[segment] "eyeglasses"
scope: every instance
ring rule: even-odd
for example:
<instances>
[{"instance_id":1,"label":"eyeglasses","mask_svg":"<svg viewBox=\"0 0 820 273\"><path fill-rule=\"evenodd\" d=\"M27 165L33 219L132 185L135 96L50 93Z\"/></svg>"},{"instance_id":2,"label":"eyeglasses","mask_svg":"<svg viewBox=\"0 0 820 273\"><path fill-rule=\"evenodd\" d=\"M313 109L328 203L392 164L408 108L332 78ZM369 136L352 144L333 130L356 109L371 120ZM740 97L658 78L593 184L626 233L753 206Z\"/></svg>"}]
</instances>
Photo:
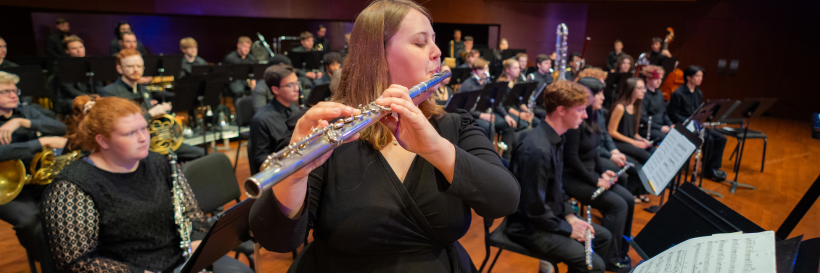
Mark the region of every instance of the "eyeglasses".
<instances>
[{"instance_id":1,"label":"eyeglasses","mask_svg":"<svg viewBox=\"0 0 820 273\"><path fill-rule=\"evenodd\" d=\"M292 88L290 89L296 88L298 87L298 83L291 83L289 84L280 86L280 88Z\"/></svg>"},{"instance_id":2,"label":"eyeglasses","mask_svg":"<svg viewBox=\"0 0 820 273\"><path fill-rule=\"evenodd\" d=\"M145 67L141 65L126 65L128 66L123 66L130 69L144 70Z\"/></svg>"},{"instance_id":3,"label":"eyeglasses","mask_svg":"<svg viewBox=\"0 0 820 273\"><path fill-rule=\"evenodd\" d=\"M21 89L12 89L8 90L0 90L0 96L3 96L14 93L15 93L15 91L17 96L21 95Z\"/></svg>"}]
</instances>

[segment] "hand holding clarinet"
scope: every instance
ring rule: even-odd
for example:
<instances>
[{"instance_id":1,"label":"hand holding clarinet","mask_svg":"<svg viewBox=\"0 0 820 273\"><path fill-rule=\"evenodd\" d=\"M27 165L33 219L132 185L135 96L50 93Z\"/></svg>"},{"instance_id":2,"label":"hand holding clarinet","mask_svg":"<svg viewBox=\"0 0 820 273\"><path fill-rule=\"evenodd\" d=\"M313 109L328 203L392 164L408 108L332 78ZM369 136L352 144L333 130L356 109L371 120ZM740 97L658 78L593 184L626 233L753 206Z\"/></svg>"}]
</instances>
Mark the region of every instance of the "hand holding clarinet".
<instances>
[{"instance_id":1,"label":"hand holding clarinet","mask_svg":"<svg viewBox=\"0 0 820 273\"><path fill-rule=\"evenodd\" d=\"M634 163L627 162L625 166L617 173L614 173L616 174L610 176L609 180L605 182L599 182L599 188L595 191L591 197L592 200L596 199L599 196L605 191L609 189L617 180L618 179L616 178L624 174L629 168L634 167ZM610 172L612 171L608 171L606 172ZM601 180L600 178L599 181Z\"/></svg>"}]
</instances>

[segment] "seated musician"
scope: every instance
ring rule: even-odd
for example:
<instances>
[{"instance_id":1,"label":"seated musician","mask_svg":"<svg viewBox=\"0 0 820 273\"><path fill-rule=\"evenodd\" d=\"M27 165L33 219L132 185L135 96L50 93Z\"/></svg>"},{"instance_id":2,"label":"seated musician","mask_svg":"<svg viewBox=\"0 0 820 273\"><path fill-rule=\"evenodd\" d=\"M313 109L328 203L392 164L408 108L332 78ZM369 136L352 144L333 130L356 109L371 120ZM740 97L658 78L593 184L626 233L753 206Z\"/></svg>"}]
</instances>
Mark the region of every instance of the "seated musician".
<instances>
[{"instance_id":1,"label":"seated musician","mask_svg":"<svg viewBox=\"0 0 820 273\"><path fill-rule=\"evenodd\" d=\"M615 65L616 70L613 70L614 73L631 73L634 69L634 59L628 54L624 54L619 57L618 57L617 61Z\"/></svg>"},{"instance_id":2,"label":"seated musician","mask_svg":"<svg viewBox=\"0 0 820 273\"><path fill-rule=\"evenodd\" d=\"M291 50L293 52L309 52L313 51L314 41L313 35L309 32L305 31L300 34L300 41L301 45L296 47ZM299 76L302 77L306 77L306 81L303 81L303 86L312 88L312 81L316 79L322 78L322 72L314 71L308 71L301 67L297 67Z\"/></svg>"},{"instance_id":3,"label":"seated musician","mask_svg":"<svg viewBox=\"0 0 820 273\"><path fill-rule=\"evenodd\" d=\"M103 97L119 97L137 102L144 111L142 114L146 121L150 121L152 118L164 115L172 109L170 103L160 103L151 99L151 95L144 85L138 85L137 82L142 76L144 69L144 62L142 57L138 51L131 49L124 49L117 57L117 63L116 70L122 75L115 82L104 87L99 90L99 95ZM203 148L189 145L184 143L175 151L182 161L189 161L204 156L205 152Z\"/></svg>"},{"instance_id":4,"label":"seated musician","mask_svg":"<svg viewBox=\"0 0 820 273\"><path fill-rule=\"evenodd\" d=\"M544 121L536 128L521 134L518 144L514 148L510 169L515 175L521 186L521 198L516 212L507 219L507 235L513 240L524 246L536 256L545 256L567 264L570 272L587 272L585 249L584 245L585 233L589 228L594 233L592 261L593 265L592 272L604 272L605 268L610 268L611 263L601 257L610 257L612 235L605 227L595 224L590 224L576 216L563 189L563 134L570 129L577 129L585 117L590 95L586 88L579 84L564 80L560 80L548 86L544 93L544 105L548 114Z\"/></svg>"},{"instance_id":5,"label":"seated musician","mask_svg":"<svg viewBox=\"0 0 820 273\"><path fill-rule=\"evenodd\" d=\"M496 63L500 64L503 60L502 53L503 52L509 49L509 44L507 39L505 38L501 38L498 45L498 49L493 50L493 58L490 63Z\"/></svg>"},{"instance_id":6,"label":"seated musician","mask_svg":"<svg viewBox=\"0 0 820 273\"><path fill-rule=\"evenodd\" d=\"M526 75L526 73L528 66L528 56L526 53L520 52L522 53L515 54L517 55L513 58L519 62L520 72L519 80L525 81L529 80L528 75Z\"/></svg>"},{"instance_id":7,"label":"seated musician","mask_svg":"<svg viewBox=\"0 0 820 273\"><path fill-rule=\"evenodd\" d=\"M129 23L125 21L121 21L115 28L114 32L116 38L110 42L109 51L109 55L115 56L124 48L121 42L123 33L129 32L133 33L133 32ZM135 49L145 56L148 52L144 46L141 41L139 41L134 38L135 44Z\"/></svg>"},{"instance_id":8,"label":"seated musician","mask_svg":"<svg viewBox=\"0 0 820 273\"><path fill-rule=\"evenodd\" d=\"M642 109L642 100L646 91L645 83L642 79L635 77L628 79L620 91L618 97L614 102L610 110L607 131L614 141L616 146L619 151L643 164L646 163L651 155L655 150L654 146L647 140L639 135L638 131ZM634 184L630 182L626 187L638 199L646 200L644 196L647 192L641 184Z\"/></svg>"},{"instance_id":9,"label":"seated musician","mask_svg":"<svg viewBox=\"0 0 820 273\"><path fill-rule=\"evenodd\" d=\"M699 66L690 66L683 72L685 84L681 86L672 93L670 100L667 106L667 111L670 118L674 123L683 123L700 106L703 101L703 92L698 88L702 83L704 72L703 68ZM727 139L726 137L716 131L707 128L704 135L705 141L703 145L704 156L703 157L703 177L716 181L724 181L726 178L726 173L720 169L722 165L722 158Z\"/></svg>"},{"instance_id":10,"label":"seated musician","mask_svg":"<svg viewBox=\"0 0 820 273\"><path fill-rule=\"evenodd\" d=\"M472 36L465 36L464 39L463 43L464 47L456 52L457 63L462 64L466 63L466 55L472 51L473 49L474 44L474 40Z\"/></svg>"},{"instance_id":11,"label":"seated musician","mask_svg":"<svg viewBox=\"0 0 820 273\"><path fill-rule=\"evenodd\" d=\"M330 51L330 41L326 36L327 29L322 25L319 25L318 30L317 29L315 40L315 44L320 45L322 45L322 51Z\"/></svg>"},{"instance_id":12,"label":"seated musician","mask_svg":"<svg viewBox=\"0 0 820 273\"><path fill-rule=\"evenodd\" d=\"M30 163L37 153L46 148L64 148L67 139L61 136L66 133L66 126L59 121L48 117L31 106L19 104L19 89L15 86L19 81L19 77L13 74L0 71L0 162L10 163L17 160L22 160L26 170L21 175L30 174ZM35 230L40 223L38 219L38 204L43 191L48 186L36 185L25 185L17 197L11 200L4 200L9 197L3 192L3 199L0 203L0 220L7 222L13 227L20 243L26 250L29 257L35 258L42 263L50 259L45 251L38 251L38 247ZM12 169L3 170L6 174L11 173ZM3 189L11 189L6 184ZM38 138L38 133L44 135ZM11 181L5 181L2 183L11 183ZM45 256L38 256L38 254L45 254Z\"/></svg>"},{"instance_id":13,"label":"seated musician","mask_svg":"<svg viewBox=\"0 0 820 273\"><path fill-rule=\"evenodd\" d=\"M252 92L252 94L254 105L254 111L258 111L259 108L263 107L272 101L274 97L270 89L264 80L258 81ZM286 57L282 54L276 54L276 55L268 59L268 67L279 64L282 64L290 66L291 62L289 58ZM297 76L299 75L297 71Z\"/></svg>"},{"instance_id":14,"label":"seated musician","mask_svg":"<svg viewBox=\"0 0 820 273\"><path fill-rule=\"evenodd\" d=\"M608 265L614 265L613 271L622 271L630 269L631 265L628 255L629 245L622 235L631 237L632 220L634 207L633 196L626 188L618 184L613 184L609 181L616 173L605 168L605 165L600 163L598 147L601 141L601 129L596 111L601 108L604 100L603 91L600 79L591 77L583 77L579 81L582 85L591 84L601 88L589 89L591 97L589 105L586 109L587 117L578 129L569 129L564 135L564 153L563 188L565 192L585 205L591 205L601 213L603 217L600 224L612 233L613 239L609 253L611 257L601 257L606 260ZM594 199L590 198L594 192L601 187L607 190ZM592 69L586 69L582 73Z\"/></svg>"},{"instance_id":15,"label":"seated musician","mask_svg":"<svg viewBox=\"0 0 820 273\"><path fill-rule=\"evenodd\" d=\"M258 60L253 54L249 54L252 42L250 38L246 36L240 36L236 45L238 49L228 54L224 57L223 64L227 65L240 64L257 64ZM255 80L248 81L236 79L230 82L228 86L232 96L235 99L241 98L255 86Z\"/></svg>"},{"instance_id":16,"label":"seated musician","mask_svg":"<svg viewBox=\"0 0 820 273\"><path fill-rule=\"evenodd\" d=\"M198 45L195 39L187 37L180 40L180 49L184 55L184 58L182 59L181 72L179 78L191 75L192 73L192 66L196 66L207 65L207 62L202 58L198 56Z\"/></svg>"},{"instance_id":17,"label":"seated musician","mask_svg":"<svg viewBox=\"0 0 820 273\"><path fill-rule=\"evenodd\" d=\"M55 110L59 113L65 115L70 115L73 101L77 96L87 95L91 93L90 87L88 81L78 81L80 82L68 83L59 82L59 87L57 93L57 100L55 103ZM84 45L84 41L76 35L71 35L62 40L65 49L65 53L70 57L79 58L86 57L86 51ZM95 84L95 89L99 90L102 86L102 82L96 80ZM55 77L55 80L60 80Z\"/></svg>"},{"instance_id":18,"label":"seated musician","mask_svg":"<svg viewBox=\"0 0 820 273\"><path fill-rule=\"evenodd\" d=\"M264 77L266 84L274 97L269 104L257 110L250 123L250 140L248 148L248 152L250 169L252 174L258 173L260 167L268 155L276 151L275 149L280 140L285 138L288 128L285 122L300 112L300 108L295 104L299 98L299 85L295 70L292 66L286 65L278 64L266 68Z\"/></svg>"},{"instance_id":19,"label":"seated musician","mask_svg":"<svg viewBox=\"0 0 820 273\"><path fill-rule=\"evenodd\" d=\"M580 67L582 59L581 53L575 52L567 56L567 70L565 73L565 79L567 80L574 81L582 67Z\"/></svg>"},{"instance_id":20,"label":"seated musician","mask_svg":"<svg viewBox=\"0 0 820 273\"><path fill-rule=\"evenodd\" d=\"M63 18L58 18L55 23L57 31L49 36L47 41L46 48L46 55L49 57L61 57L66 56L65 48L63 42L64 38L72 35L70 32L70 25L68 21Z\"/></svg>"},{"instance_id":21,"label":"seated musician","mask_svg":"<svg viewBox=\"0 0 820 273\"><path fill-rule=\"evenodd\" d=\"M464 63L456 67L459 68L470 68L473 61L479 58L480 58L481 53L480 51L476 49L472 49L467 55L467 56Z\"/></svg>"},{"instance_id":22,"label":"seated musician","mask_svg":"<svg viewBox=\"0 0 820 273\"><path fill-rule=\"evenodd\" d=\"M313 86L325 84L329 84L335 72L340 68L343 61L341 54L337 52L330 52L323 55L324 73L318 73L322 77L313 80Z\"/></svg>"},{"instance_id":23,"label":"seated musician","mask_svg":"<svg viewBox=\"0 0 820 273\"><path fill-rule=\"evenodd\" d=\"M73 108L77 129L73 129L72 144L85 151L92 151L90 155L81 157L61 170L44 193L40 205L40 212L44 221L43 226L54 261L61 272L178 272L184 260L181 243L190 243L192 249L196 249L209 228L206 220L181 169L175 164L179 191L173 190L172 168L168 157L149 151L150 138L141 108L133 101L116 97L100 98L96 95L75 98ZM214 264L214 271L229 272L250 272L249 268L236 260L225 256ZM182 231L176 223L177 219L190 221L191 231ZM174 195L179 196L181 208L175 208ZM175 209L182 211L181 215L175 215Z\"/></svg>"},{"instance_id":24,"label":"seated musician","mask_svg":"<svg viewBox=\"0 0 820 273\"><path fill-rule=\"evenodd\" d=\"M449 85L451 78L447 77L449 78L443 80L438 86L435 93L434 97L436 104L442 106L446 105L449 100L454 94L452 89ZM447 71L451 71L451 69L447 64L442 63L440 69L441 72Z\"/></svg>"},{"instance_id":25,"label":"seated musician","mask_svg":"<svg viewBox=\"0 0 820 273\"><path fill-rule=\"evenodd\" d=\"M460 29L455 29L453 32L454 50L454 54L457 56L449 56L453 58L457 58L461 55L459 54L464 48L464 43L462 40L462 33Z\"/></svg>"},{"instance_id":26,"label":"seated musician","mask_svg":"<svg viewBox=\"0 0 820 273\"><path fill-rule=\"evenodd\" d=\"M616 64L621 56L627 54L623 52L623 44L621 40L615 40L614 45L614 51L610 52L608 56L607 63L607 71L611 71L614 72L616 68Z\"/></svg>"},{"instance_id":27,"label":"seated musician","mask_svg":"<svg viewBox=\"0 0 820 273\"><path fill-rule=\"evenodd\" d=\"M470 225L472 212L487 218L502 217L514 212L520 191L514 177L505 169L491 145L466 112L446 114L430 100L431 90L412 100L407 96L408 88L428 79L439 70L441 52L435 44L430 17L419 4L406 0L374 1L360 14L353 25L351 43L357 50L351 51L343 66L344 76L332 102L323 102L309 109L298 121L289 143L301 139L315 126L324 125L326 120L349 116L357 112L348 105L367 104L374 101L379 105L391 107L398 118L388 116L360 133L360 137L340 146L264 192L254 204L250 214L250 227L256 239L269 251L290 252L304 242L309 226L313 227L313 242L299 254L290 268L290 272L477 272L469 255L458 241ZM376 67L368 66L363 63L375 63Z\"/></svg>"},{"instance_id":28,"label":"seated musician","mask_svg":"<svg viewBox=\"0 0 820 273\"><path fill-rule=\"evenodd\" d=\"M136 35L131 31L121 32L118 40L119 48L124 49L133 49L139 51L143 55L147 55L148 53L144 47L140 48L139 46L140 44L137 39ZM115 53L111 56L115 56L119 53Z\"/></svg>"},{"instance_id":29,"label":"seated musician","mask_svg":"<svg viewBox=\"0 0 820 273\"><path fill-rule=\"evenodd\" d=\"M548 55L544 54L538 54L536 60L536 66L537 70L529 75L527 76L533 78L540 84L544 83L551 84L554 80L550 72L552 62Z\"/></svg>"},{"instance_id":30,"label":"seated musician","mask_svg":"<svg viewBox=\"0 0 820 273\"><path fill-rule=\"evenodd\" d=\"M457 93L483 90L485 85L490 83L488 62L481 58L479 58L474 60L471 64L472 73L470 77L461 84ZM470 112L480 128L484 129L485 134L489 137L491 128L492 128L491 123L496 121L495 116L485 112L481 112L470 109L464 109Z\"/></svg>"},{"instance_id":31,"label":"seated musician","mask_svg":"<svg viewBox=\"0 0 820 273\"><path fill-rule=\"evenodd\" d=\"M500 132L505 131L506 128L515 128L515 130L520 130L528 127L532 117L528 116L528 111L525 104L523 103L516 107L503 108L503 106L498 108L495 112L497 119L506 121L506 125L496 123L496 129ZM512 58L502 62L503 70L497 81L500 82L508 82L506 92L505 99L515 84L519 83L521 81L519 76L521 71L518 60Z\"/></svg>"},{"instance_id":32,"label":"seated musician","mask_svg":"<svg viewBox=\"0 0 820 273\"><path fill-rule=\"evenodd\" d=\"M0 68L16 67L20 66L19 65L6 59L7 54L8 46L5 40L1 37L0 38Z\"/></svg>"},{"instance_id":33,"label":"seated musician","mask_svg":"<svg viewBox=\"0 0 820 273\"><path fill-rule=\"evenodd\" d=\"M664 75L664 71L662 67L653 65L649 65L642 68L641 73L641 77L645 80L647 91L642 102L642 107L641 124L639 130L639 134L645 136L649 133L648 139L658 144L663 139L673 126L673 124L666 112L666 107L663 95L660 89L661 82ZM649 117L652 117L652 123L648 125Z\"/></svg>"},{"instance_id":34,"label":"seated musician","mask_svg":"<svg viewBox=\"0 0 820 273\"><path fill-rule=\"evenodd\" d=\"M607 76L607 73L599 68L587 68L578 73L578 75L575 79L574 82L579 82L580 79L585 77L589 77L600 80L600 81L604 82Z\"/></svg>"}]
</instances>

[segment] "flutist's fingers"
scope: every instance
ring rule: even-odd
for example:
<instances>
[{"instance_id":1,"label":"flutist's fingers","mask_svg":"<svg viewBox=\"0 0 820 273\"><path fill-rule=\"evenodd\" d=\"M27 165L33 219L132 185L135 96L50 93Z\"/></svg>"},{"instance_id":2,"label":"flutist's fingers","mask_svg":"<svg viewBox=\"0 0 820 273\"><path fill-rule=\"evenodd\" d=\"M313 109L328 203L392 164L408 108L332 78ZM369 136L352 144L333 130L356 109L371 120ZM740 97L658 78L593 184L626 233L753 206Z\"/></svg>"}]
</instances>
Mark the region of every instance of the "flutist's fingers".
<instances>
[{"instance_id":1,"label":"flutist's fingers","mask_svg":"<svg viewBox=\"0 0 820 273\"><path fill-rule=\"evenodd\" d=\"M290 143L296 142L300 140L304 137L310 134L313 128L321 128L327 126L328 122L327 121L340 117L353 115L359 113L359 110L345 105L333 102L320 102L308 110L298 121L293 133Z\"/></svg>"}]
</instances>

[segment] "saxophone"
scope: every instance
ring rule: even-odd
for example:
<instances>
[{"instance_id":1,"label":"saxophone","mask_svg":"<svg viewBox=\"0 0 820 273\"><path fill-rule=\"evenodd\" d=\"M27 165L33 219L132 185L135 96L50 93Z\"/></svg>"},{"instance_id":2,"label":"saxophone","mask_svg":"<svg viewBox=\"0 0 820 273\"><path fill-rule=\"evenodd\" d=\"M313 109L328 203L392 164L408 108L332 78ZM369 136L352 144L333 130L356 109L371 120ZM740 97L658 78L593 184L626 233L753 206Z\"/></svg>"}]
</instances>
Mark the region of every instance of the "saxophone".
<instances>
[{"instance_id":1,"label":"saxophone","mask_svg":"<svg viewBox=\"0 0 820 273\"><path fill-rule=\"evenodd\" d=\"M178 180L179 175L177 169L177 157L173 150L169 148L168 151L169 164L171 169L172 189L172 200L174 208L174 222L178 227L178 231L181 239L180 246L183 250L182 256L187 258L192 254L191 241L192 221L184 215L186 208L184 204L184 192Z\"/></svg>"}]
</instances>

